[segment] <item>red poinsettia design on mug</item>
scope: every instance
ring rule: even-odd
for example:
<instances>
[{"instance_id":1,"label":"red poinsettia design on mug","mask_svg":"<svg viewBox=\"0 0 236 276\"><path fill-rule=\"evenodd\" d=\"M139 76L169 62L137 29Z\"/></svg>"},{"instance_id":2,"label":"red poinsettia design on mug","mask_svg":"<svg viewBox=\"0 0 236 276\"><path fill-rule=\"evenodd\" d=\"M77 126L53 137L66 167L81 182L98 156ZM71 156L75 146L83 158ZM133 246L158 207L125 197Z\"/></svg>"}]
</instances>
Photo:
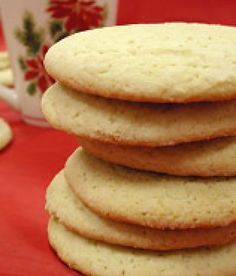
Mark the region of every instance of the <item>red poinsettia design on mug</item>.
<instances>
[{"instance_id":1,"label":"red poinsettia design on mug","mask_svg":"<svg viewBox=\"0 0 236 276\"><path fill-rule=\"evenodd\" d=\"M104 18L104 7L97 5L96 0L51 0L49 8L46 10L51 14L52 18L64 20L64 26L67 32L82 31L90 29L99 27L102 25Z\"/></svg>"},{"instance_id":2,"label":"red poinsettia design on mug","mask_svg":"<svg viewBox=\"0 0 236 276\"><path fill-rule=\"evenodd\" d=\"M48 45L52 45L72 33L100 27L102 27L106 19L107 9L107 5L99 5L96 0L49 0L46 10L50 16L49 21L44 25L48 28L43 28L37 24L33 14L27 11L24 14L22 26L15 30L15 37L25 48L25 53L18 57L19 65L24 75L26 82L26 92L32 96L37 95L37 92L43 93L55 81L46 73L43 63L44 57L48 49ZM45 35L48 32L50 36L49 40Z\"/></svg>"},{"instance_id":3,"label":"red poinsettia design on mug","mask_svg":"<svg viewBox=\"0 0 236 276\"><path fill-rule=\"evenodd\" d=\"M55 82L47 73L44 67L43 61L47 51L48 51L49 47L47 45L43 45L40 50L39 54L36 56L27 58L25 61L26 69L24 74L25 80L30 81L36 81L37 86L41 92L45 92L47 88Z\"/></svg>"}]
</instances>

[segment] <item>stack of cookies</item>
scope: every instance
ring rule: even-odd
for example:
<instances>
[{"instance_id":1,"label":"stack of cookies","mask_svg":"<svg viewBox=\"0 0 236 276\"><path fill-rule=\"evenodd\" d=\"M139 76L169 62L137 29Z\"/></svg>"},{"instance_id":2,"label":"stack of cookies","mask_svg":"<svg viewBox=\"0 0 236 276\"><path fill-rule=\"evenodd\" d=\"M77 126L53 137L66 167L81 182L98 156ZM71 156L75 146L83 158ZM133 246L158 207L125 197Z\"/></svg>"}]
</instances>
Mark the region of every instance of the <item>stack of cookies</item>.
<instances>
[{"instance_id":1,"label":"stack of cookies","mask_svg":"<svg viewBox=\"0 0 236 276\"><path fill-rule=\"evenodd\" d=\"M166 23L166 24L119 26L93 30L73 35L59 42L50 49L46 57L46 68L50 75L58 81L44 95L42 103L43 112L52 126L76 134L82 146L67 161L64 169L54 179L47 190L46 207L51 217L48 228L49 242L63 262L87 275L145 275L175 275L180 276L205 275L236 275L236 187L236 107L236 29L232 27L200 24Z\"/></svg>"}]
</instances>

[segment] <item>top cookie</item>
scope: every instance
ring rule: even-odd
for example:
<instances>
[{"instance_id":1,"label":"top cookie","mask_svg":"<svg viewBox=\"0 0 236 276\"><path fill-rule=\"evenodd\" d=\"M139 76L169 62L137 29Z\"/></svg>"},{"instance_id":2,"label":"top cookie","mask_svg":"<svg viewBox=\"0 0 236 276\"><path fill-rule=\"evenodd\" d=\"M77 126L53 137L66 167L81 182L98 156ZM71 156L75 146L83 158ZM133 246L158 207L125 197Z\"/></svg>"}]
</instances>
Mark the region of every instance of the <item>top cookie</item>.
<instances>
[{"instance_id":1,"label":"top cookie","mask_svg":"<svg viewBox=\"0 0 236 276\"><path fill-rule=\"evenodd\" d=\"M83 92L111 98L124 99L132 101L157 102L184 102L215 101L236 98L236 28L227 26L190 23L165 23L163 24L146 24L110 27L78 33L66 38L55 45L48 51L45 61L46 68L50 75L62 83L70 87Z\"/></svg>"}]
</instances>

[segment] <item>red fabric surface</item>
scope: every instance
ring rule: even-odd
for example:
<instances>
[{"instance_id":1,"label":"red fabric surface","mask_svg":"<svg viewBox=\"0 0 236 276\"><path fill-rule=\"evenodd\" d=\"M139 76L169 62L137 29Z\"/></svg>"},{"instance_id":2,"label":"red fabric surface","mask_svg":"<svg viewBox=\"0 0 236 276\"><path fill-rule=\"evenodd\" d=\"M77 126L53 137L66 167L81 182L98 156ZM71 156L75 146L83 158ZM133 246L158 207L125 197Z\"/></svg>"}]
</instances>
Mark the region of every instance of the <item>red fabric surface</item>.
<instances>
[{"instance_id":1,"label":"red fabric surface","mask_svg":"<svg viewBox=\"0 0 236 276\"><path fill-rule=\"evenodd\" d=\"M48 246L46 228L48 218L44 209L46 187L56 173L62 168L67 157L76 147L76 139L64 133L47 128L39 128L27 125L21 122L19 115L12 111L4 104L0 102L0 116L5 117L13 128L14 139L10 146L0 153L0 215L1 219L0 234L0 275L71 275L72 272L57 259Z\"/></svg>"},{"instance_id":2,"label":"red fabric surface","mask_svg":"<svg viewBox=\"0 0 236 276\"><path fill-rule=\"evenodd\" d=\"M75 138L66 134L50 129L44 129L26 125L21 121L19 115L14 112L4 104L0 102L0 116L5 117L13 127L14 137L12 144L0 153L0 216L1 220L0 233L0 275L22 275L29 276L33 275L56 276L72 275L76 273L65 266L58 260L48 245L46 232L47 216L44 210L44 201L46 188L52 178L63 166L66 159L72 151L76 148L77 144ZM174 21L194 21L216 23L222 23L231 25L235 25L236 21L235 13L236 9L236 1L232 0L191 0L152 0L148 1L136 0L131 1L120 0L118 23L121 24L151 22ZM4 49L4 43L0 40L0 49Z\"/></svg>"}]
</instances>

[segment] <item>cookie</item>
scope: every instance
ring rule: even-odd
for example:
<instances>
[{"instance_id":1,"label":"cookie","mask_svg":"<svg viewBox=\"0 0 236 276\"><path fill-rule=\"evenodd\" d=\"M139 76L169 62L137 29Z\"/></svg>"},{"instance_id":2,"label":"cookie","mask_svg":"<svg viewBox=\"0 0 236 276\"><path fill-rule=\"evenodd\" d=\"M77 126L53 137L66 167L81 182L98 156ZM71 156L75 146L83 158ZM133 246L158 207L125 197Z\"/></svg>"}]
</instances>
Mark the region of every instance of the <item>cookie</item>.
<instances>
[{"instance_id":1,"label":"cookie","mask_svg":"<svg viewBox=\"0 0 236 276\"><path fill-rule=\"evenodd\" d=\"M7 68L7 69L0 70L0 84L11 87L14 85L13 76L13 74L11 68Z\"/></svg>"},{"instance_id":2,"label":"cookie","mask_svg":"<svg viewBox=\"0 0 236 276\"><path fill-rule=\"evenodd\" d=\"M79 144L88 152L103 160L118 164L137 169L182 176L202 176L206 177L213 176L236 176L236 138L234 137L221 138L207 141L188 143L173 146L159 147L128 146L110 143L84 137L79 137Z\"/></svg>"},{"instance_id":3,"label":"cookie","mask_svg":"<svg viewBox=\"0 0 236 276\"><path fill-rule=\"evenodd\" d=\"M223 100L236 98L236 55L236 28L232 27L216 25L181 23L166 23L164 24L155 24L120 26L93 30L76 34L66 38L53 46L47 53L45 62L46 68L51 76L67 86L86 93L112 98L123 99L134 101L157 102L191 102Z\"/></svg>"},{"instance_id":4,"label":"cookie","mask_svg":"<svg viewBox=\"0 0 236 276\"><path fill-rule=\"evenodd\" d=\"M228 243L236 239L236 224L226 227L211 229L167 230L160 230L134 225L115 222L101 218L87 208L76 196L69 187L64 177L64 174L62 170L53 180L47 190L46 199L46 208L50 215L57 217L60 222L69 228L88 238L103 241L108 243L145 249L168 250L206 246L220 245Z\"/></svg>"},{"instance_id":5,"label":"cookie","mask_svg":"<svg viewBox=\"0 0 236 276\"><path fill-rule=\"evenodd\" d=\"M9 144L12 139L12 131L10 127L6 121L0 118L0 150L4 148Z\"/></svg>"},{"instance_id":6,"label":"cookie","mask_svg":"<svg viewBox=\"0 0 236 276\"><path fill-rule=\"evenodd\" d=\"M48 234L49 242L61 260L71 267L87 275L106 276L127 276L140 275L157 276L155 275L166 276L174 275L179 276L207 276L205 275L218 276L227 275L232 276L236 274L236 244L227 245L227 246L208 249L180 250L166 253L155 251L142 250L126 248L107 244L87 239L70 231L54 219L50 219L48 227Z\"/></svg>"},{"instance_id":7,"label":"cookie","mask_svg":"<svg viewBox=\"0 0 236 276\"><path fill-rule=\"evenodd\" d=\"M209 228L226 226L236 221L236 178L194 178L165 176L126 168L103 161L96 158L80 149L79 149L72 154L66 163L65 170L65 176L70 186L85 205L101 216L114 220L156 228L163 229Z\"/></svg>"},{"instance_id":8,"label":"cookie","mask_svg":"<svg viewBox=\"0 0 236 276\"><path fill-rule=\"evenodd\" d=\"M0 70L6 69L10 68L10 59L7 51L1 51L0 54Z\"/></svg>"},{"instance_id":9,"label":"cookie","mask_svg":"<svg viewBox=\"0 0 236 276\"><path fill-rule=\"evenodd\" d=\"M236 131L236 101L231 101L211 103L171 104L158 104L136 103L114 100L109 100L104 98L78 93L59 84L55 84L44 94L42 102L42 109L44 114L51 125L57 128L66 130L80 136L84 136L107 142L122 144L150 146L156 146L171 145L186 142L208 139L223 136L235 135Z\"/></svg>"}]
</instances>

